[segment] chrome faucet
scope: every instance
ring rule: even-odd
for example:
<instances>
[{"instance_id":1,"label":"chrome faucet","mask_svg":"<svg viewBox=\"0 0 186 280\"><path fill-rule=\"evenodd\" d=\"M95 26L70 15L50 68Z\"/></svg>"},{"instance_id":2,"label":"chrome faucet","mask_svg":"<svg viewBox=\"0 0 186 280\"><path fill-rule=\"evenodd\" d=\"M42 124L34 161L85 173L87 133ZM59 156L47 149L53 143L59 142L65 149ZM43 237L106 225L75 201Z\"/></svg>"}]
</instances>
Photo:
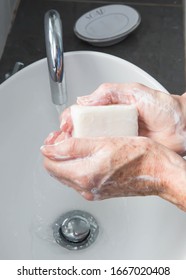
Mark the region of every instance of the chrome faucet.
<instances>
[{"instance_id":1,"label":"chrome faucet","mask_svg":"<svg viewBox=\"0 0 186 280\"><path fill-rule=\"evenodd\" d=\"M47 58L48 63L49 75L51 91L52 100L55 105L65 105L67 101L66 87L65 83L64 66L64 53L63 49L62 28L62 24L59 13L55 10L50 10L45 14L44 23L45 35L45 39Z\"/></svg>"}]
</instances>

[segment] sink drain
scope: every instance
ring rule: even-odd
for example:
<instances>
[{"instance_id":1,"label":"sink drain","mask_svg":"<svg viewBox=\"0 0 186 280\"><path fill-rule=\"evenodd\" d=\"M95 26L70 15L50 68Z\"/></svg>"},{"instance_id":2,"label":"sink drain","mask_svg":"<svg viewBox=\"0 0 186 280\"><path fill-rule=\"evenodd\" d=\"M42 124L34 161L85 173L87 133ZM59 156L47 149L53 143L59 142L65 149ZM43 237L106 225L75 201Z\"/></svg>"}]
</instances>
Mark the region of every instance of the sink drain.
<instances>
[{"instance_id":1,"label":"sink drain","mask_svg":"<svg viewBox=\"0 0 186 280\"><path fill-rule=\"evenodd\" d=\"M74 210L69 212L68 212L58 218L55 222L53 226L53 234L56 241L61 246L70 250L78 250L86 248L90 246L95 240L98 234L99 228L99 227L94 217L88 213L80 210Z\"/></svg>"}]
</instances>

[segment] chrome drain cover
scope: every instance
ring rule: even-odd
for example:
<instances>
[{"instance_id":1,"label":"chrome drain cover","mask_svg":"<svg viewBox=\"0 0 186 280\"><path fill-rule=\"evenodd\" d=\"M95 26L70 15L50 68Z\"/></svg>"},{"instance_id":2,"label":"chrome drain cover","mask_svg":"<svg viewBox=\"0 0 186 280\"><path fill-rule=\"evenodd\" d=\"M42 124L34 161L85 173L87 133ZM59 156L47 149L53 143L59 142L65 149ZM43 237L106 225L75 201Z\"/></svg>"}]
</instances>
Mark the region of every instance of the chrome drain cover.
<instances>
[{"instance_id":1,"label":"chrome drain cover","mask_svg":"<svg viewBox=\"0 0 186 280\"><path fill-rule=\"evenodd\" d=\"M95 240L97 236L99 231L99 227L96 220L95 219L92 215L84 211L80 210L74 210L69 212L68 212L59 217L55 222L53 226L53 234L56 241L61 246L70 250L78 250L86 248L90 246Z\"/></svg>"}]
</instances>

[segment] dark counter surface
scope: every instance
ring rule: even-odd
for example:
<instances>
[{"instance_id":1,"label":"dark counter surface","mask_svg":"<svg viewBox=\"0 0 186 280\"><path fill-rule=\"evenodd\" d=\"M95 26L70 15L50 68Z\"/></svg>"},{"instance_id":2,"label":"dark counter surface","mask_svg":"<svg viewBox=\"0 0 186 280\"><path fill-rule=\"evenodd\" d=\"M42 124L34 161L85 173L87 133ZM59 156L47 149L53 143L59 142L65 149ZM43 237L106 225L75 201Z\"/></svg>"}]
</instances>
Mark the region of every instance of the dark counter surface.
<instances>
[{"instance_id":1,"label":"dark counter surface","mask_svg":"<svg viewBox=\"0 0 186 280\"><path fill-rule=\"evenodd\" d=\"M52 8L58 10L63 20L63 29L64 47L65 51L84 50L93 50L108 53L122 58L135 64L147 72L160 82L166 89L172 93L180 94L185 91L185 64L184 41L184 14L183 1L179 0L151 0L112 1L114 0L100 1L96 0L92 1L74 0L75 1L63 0L22 0L20 5L12 28L8 37L4 52L0 62L0 82L3 82L5 74L13 69L15 62L19 61L23 62L26 66L46 56L44 37L44 26L43 21L45 12ZM107 4L125 4L135 8L140 14L142 19L140 26L123 41L115 45L108 47L96 47L82 41L76 37L73 31L73 27L76 21L81 15L90 10Z\"/></svg>"}]
</instances>

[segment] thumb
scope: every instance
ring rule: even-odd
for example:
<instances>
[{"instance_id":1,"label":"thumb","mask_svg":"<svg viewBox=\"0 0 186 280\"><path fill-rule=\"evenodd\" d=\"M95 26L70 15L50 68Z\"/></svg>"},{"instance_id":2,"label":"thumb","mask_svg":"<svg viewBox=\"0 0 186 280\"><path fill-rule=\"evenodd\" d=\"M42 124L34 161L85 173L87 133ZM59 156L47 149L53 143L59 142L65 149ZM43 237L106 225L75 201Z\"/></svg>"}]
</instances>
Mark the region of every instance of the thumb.
<instances>
[{"instance_id":1,"label":"thumb","mask_svg":"<svg viewBox=\"0 0 186 280\"><path fill-rule=\"evenodd\" d=\"M93 154L95 149L94 140L92 140L84 138L72 138L72 137L59 142L52 145L45 145L40 148L41 151L43 155L53 160L68 160L78 158L83 158L91 155Z\"/></svg>"}]
</instances>

